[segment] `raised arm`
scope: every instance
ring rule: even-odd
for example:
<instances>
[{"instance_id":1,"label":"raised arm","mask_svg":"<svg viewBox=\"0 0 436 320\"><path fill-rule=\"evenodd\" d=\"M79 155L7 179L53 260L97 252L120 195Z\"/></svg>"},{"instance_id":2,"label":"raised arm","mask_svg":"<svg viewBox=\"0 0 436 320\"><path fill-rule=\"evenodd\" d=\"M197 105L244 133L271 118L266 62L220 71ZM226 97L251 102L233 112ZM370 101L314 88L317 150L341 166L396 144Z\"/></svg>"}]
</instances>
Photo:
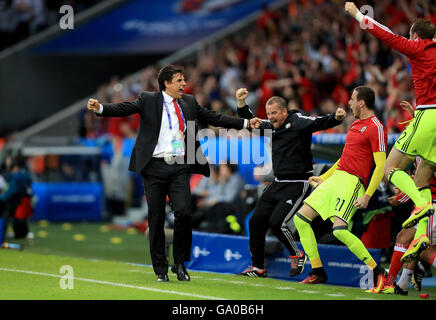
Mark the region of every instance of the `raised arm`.
<instances>
[{"instance_id":1,"label":"raised arm","mask_svg":"<svg viewBox=\"0 0 436 320\"><path fill-rule=\"evenodd\" d=\"M419 45L417 41L407 39L407 38L394 34L389 28L381 24L370 17L361 13L353 2L345 2L345 11L347 12L355 19L359 22L362 29L366 29L373 35L395 50L409 57L414 57L421 50Z\"/></svg>"},{"instance_id":2,"label":"raised arm","mask_svg":"<svg viewBox=\"0 0 436 320\"><path fill-rule=\"evenodd\" d=\"M194 96L193 98L192 96L193 102L196 106L198 119L202 121L207 124L217 127L232 128L240 130L241 129L250 127L250 121L238 118L225 115L208 109L199 105Z\"/></svg>"},{"instance_id":3,"label":"raised arm","mask_svg":"<svg viewBox=\"0 0 436 320\"><path fill-rule=\"evenodd\" d=\"M247 106L245 101L248 96L248 90L245 88L241 88L236 91L235 95L237 102L237 107L238 117L250 120L250 128L255 129L273 129L272 124L267 120L263 120L258 118L253 114L248 105Z\"/></svg>"}]
</instances>

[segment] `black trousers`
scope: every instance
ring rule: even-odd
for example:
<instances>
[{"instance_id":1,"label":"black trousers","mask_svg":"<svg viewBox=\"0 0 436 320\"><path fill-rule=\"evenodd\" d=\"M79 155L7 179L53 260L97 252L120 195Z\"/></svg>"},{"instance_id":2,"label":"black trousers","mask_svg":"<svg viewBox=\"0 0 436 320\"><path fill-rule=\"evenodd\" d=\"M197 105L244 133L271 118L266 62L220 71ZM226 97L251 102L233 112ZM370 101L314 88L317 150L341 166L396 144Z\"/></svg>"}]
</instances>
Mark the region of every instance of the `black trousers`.
<instances>
[{"instance_id":1,"label":"black trousers","mask_svg":"<svg viewBox=\"0 0 436 320\"><path fill-rule=\"evenodd\" d=\"M192 240L191 209L191 196L189 180L190 174L189 165L185 164L167 164L163 159L157 158L153 158L141 173L143 180L144 188L148 206L148 218L149 228L150 250L153 268L156 275L168 273L168 263L165 252L165 235L164 231L166 196L168 195L175 215L173 241L173 254L174 262L179 264L190 260Z\"/></svg>"},{"instance_id":2,"label":"black trousers","mask_svg":"<svg viewBox=\"0 0 436 320\"><path fill-rule=\"evenodd\" d=\"M265 190L259 199L252 215L249 221L249 229L250 237L249 242L252 261L252 265L259 268L264 268L265 254L265 240L266 234L269 228L273 231L274 235L282 242L289 251L292 256L300 253L293 236L287 225L297 211L301 206L303 201L310 193L310 187L308 182L303 180L292 180L279 182L274 180Z\"/></svg>"}]
</instances>

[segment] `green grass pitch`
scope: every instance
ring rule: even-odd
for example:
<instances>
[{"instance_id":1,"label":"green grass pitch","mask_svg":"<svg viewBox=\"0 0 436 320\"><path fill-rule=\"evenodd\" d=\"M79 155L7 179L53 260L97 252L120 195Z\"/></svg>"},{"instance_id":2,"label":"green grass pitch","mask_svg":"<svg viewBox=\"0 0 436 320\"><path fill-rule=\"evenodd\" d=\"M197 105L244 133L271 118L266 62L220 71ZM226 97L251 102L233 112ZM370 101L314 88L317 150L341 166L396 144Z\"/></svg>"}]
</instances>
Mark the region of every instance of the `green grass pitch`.
<instances>
[{"instance_id":1,"label":"green grass pitch","mask_svg":"<svg viewBox=\"0 0 436 320\"><path fill-rule=\"evenodd\" d=\"M29 245L23 240L10 242L21 242L25 246L24 251L0 250L0 299L63 300L77 299L108 300L135 300L139 299L156 300L372 300L411 300L420 299L417 291L410 289L408 296L369 294L360 289L328 285L302 285L297 282L280 280L269 278L263 279L247 278L234 275L191 271L191 282L179 282L174 274L169 273L170 282L157 284L153 269L143 264L150 264L148 248L148 244L144 236L132 230L109 230L105 225L98 223L79 223L73 224L33 223L30 228L36 235L34 245ZM423 288L423 292L430 293L431 300L436 296L436 288ZM67 274L60 268L70 266L73 273Z\"/></svg>"}]
</instances>

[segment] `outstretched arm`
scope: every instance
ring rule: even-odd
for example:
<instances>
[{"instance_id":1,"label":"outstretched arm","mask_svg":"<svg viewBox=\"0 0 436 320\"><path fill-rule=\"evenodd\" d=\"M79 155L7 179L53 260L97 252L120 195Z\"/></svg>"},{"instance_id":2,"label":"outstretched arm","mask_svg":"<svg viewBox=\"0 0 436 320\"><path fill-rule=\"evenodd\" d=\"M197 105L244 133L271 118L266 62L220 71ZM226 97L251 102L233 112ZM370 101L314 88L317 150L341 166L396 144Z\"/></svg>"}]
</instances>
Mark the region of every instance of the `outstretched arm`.
<instances>
[{"instance_id":1,"label":"outstretched arm","mask_svg":"<svg viewBox=\"0 0 436 320\"><path fill-rule=\"evenodd\" d=\"M335 113L332 113L328 115L314 117L312 116L306 116L299 113L294 114L298 117L295 125L297 129L310 132L314 132L331 128L336 126L340 124L346 115L346 111L342 108L338 108Z\"/></svg>"},{"instance_id":2,"label":"outstretched arm","mask_svg":"<svg viewBox=\"0 0 436 320\"><path fill-rule=\"evenodd\" d=\"M418 42L413 40L409 40L401 36L394 34L390 29L376 21L371 17L364 15L357 9L356 5L352 2L345 2L345 11L347 12L355 19L359 22L362 29L367 29L370 33L389 46L401 53L409 57L413 57L420 51Z\"/></svg>"},{"instance_id":3,"label":"outstretched arm","mask_svg":"<svg viewBox=\"0 0 436 320\"><path fill-rule=\"evenodd\" d=\"M94 99L89 99L87 105L87 109L92 111L96 113L96 114L100 116L117 117L125 117L142 111L143 96L141 94L137 99L131 102L111 103L102 105L98 100Z\"/></svg>"}]
</instances>

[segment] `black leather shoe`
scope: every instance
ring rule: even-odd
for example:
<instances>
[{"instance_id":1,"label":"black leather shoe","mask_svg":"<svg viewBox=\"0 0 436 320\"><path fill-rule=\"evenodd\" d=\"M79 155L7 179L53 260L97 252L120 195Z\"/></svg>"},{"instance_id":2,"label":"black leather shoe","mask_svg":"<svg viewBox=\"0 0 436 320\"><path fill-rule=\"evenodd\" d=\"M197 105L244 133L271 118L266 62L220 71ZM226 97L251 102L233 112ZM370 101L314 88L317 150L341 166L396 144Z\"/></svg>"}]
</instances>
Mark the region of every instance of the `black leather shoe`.
<instances>
[{"instance_id":1,"label":"black leather shoe","mask_svg":"<svg viewBox=\"0 0 436 320\"><path fill-rule=\"evenodd\" d=\"M177 274L177 279L180 281L190 281L190 277L184 265L185 264L174 264L171 269L172 272Z\"/></svg>"},{"instance_id":2,"label":"black leather shoe","mask_svg":"<svg viewBox=\"0 0 436 320\"><path fill-rule=\"evenodd\" d=\"M166 274L160 274L162 275L158 275L157 280L157 282L168 282L169 280L168 275Z\"/></svg>"}]
</instances>

